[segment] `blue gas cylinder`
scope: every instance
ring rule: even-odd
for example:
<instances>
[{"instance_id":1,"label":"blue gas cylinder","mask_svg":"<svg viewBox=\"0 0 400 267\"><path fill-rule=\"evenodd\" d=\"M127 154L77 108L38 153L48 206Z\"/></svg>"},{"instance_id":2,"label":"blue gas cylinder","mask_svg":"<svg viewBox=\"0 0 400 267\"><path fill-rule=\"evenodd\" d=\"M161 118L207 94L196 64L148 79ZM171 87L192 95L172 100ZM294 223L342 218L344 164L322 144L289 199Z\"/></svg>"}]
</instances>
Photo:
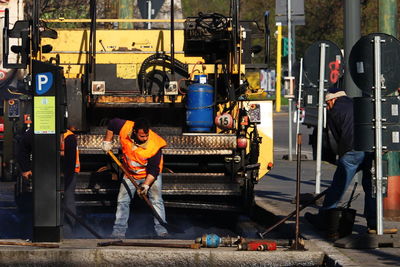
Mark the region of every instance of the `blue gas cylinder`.
<instances>
[{"instance_id":1,"label":"blue gas cylinder","mask_svg":"<svg viewBox=\"0 0 400 267\"><path fill-rule=\"evenodd\" d=\"M190 132L210 132L213 125L213 117L214 95L214 89L211 85L207 84L194 83L188 87L187 99L186 108L186 122Z\"/></svg>"}]
</instances>

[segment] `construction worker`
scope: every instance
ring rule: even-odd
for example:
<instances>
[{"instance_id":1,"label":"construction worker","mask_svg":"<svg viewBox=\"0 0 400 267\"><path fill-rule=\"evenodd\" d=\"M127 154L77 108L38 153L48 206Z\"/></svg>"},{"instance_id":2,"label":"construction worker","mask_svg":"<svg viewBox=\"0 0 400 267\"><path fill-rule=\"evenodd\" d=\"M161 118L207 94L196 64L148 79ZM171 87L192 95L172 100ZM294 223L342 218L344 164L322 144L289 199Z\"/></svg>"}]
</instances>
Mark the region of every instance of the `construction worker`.
<instances>
[{"instance_id":1,"label":"construction worker","mask_svg":"<svg viewBox=\"0 0 400 267\"><path fill-rule=\"evenodd\" d=\"M114 135L118 135L122 149L124 163L131 172L138 185L140 186L139 195L149 195L149 199L160 217L165 221L165 211L164 204L161 193L162 185L162 178L161 174L163 166L162 148L166 146L166 141L150 129L149 123L146 119L142 118L132 121L115 118L109 122L102 146L102 149L106 152L112 149L112 139ZM112 234L112 237L119 238L124 238L128 227L128 222L130 210L130 203L135 193L136 189L126 176L124 176L119 190L117 212ZM156 234L160 237L166 237L168 233L166 228L162 226L156 218L154 218L154 227Z\"/></svg>"},{"instance_id":2,"label":"construction worker","mask_svg":"<svg viewBox=\"0 0 400 267\"><path fill-rule=\"evenodd\" d=\"M334 174L332 182L327 192L322 206L317 214L306 213L305 218L318 229L328 231L328 238L335 239L341 237L337 231L339 229L326 229L327 221L329 217L329 212L334 210L338 205L356 173L361 170L363 171L362 183L365 194L364 209L364 214L366 218L368 228L372 229L376 229L376 206L375 201L372 196L372 185L371 170L373 154L369 152L355 151L353 144L354 134L353 111L353 100L347 96L344 90L332 87L326 95L325 100L327 104L328 116L327 123L336 143L336 151L339 156L337 163L337 168Z\"/></svg>"},{"instance_id":3,"label":"construction worker","mask_svg":"<svg viewBox=\"0 0 400 267\"><path fill-rule=\"evenodd\" d=\"M76 177L80 170L79 155L76 138L72 131L75 127L68 127L72 130L68 130L61 136L60 146L61 150L62 162L64 178L64 206L74 213L76 213L75 199L74 197L76 182ZM31 156L32 152L33 132L32 128L28 128L22 137L18 145L17 158L18 163L21 169L21 175L25 180L29 180L32 175ZM75 225L74 219L68 215L64 219L64 233L71 233Z\"/></svg>"},{"instance_id":4,"label":"construction worker","mask_svg":"<svg viewBox=\"0 0 400 267\"><path fill-rule=\"evenodd\" d=\"M62 134L60 147L61 149L61 156L63 169L64 179L64 207L75 214L76 214L75 194L76 182L77 176L80 171L80 165L79 154L76 137L74 133L75 127L71 126ZM75 226L75 222L74 218L67 214L64 217L64 228L63 226L64 233L72 233Z\"/></svg>"}]
</instances>

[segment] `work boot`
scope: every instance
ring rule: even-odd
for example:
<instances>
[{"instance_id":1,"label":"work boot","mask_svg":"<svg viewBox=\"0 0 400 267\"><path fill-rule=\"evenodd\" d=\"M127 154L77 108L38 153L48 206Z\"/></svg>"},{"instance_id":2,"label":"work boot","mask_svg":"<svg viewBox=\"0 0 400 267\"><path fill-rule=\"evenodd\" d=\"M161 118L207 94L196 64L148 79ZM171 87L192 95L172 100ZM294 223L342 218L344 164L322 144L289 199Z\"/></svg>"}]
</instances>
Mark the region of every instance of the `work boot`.
<instances>
[{"instance_id":1,"label":"work boot","mask_svg":"<svg viewBox=\"0 0 400 267\"><path fill-rule=\"evenodd\" d=\"M157 237L162 238L166 238L168 237L168 233L167 229L163 226L159 224L155 224L154 227L155 232L157 236Z\"/></svg>"},{"instance_id":2,"label":"work boot","mask_svg":"<svg viewBox=\"0 0 400 267\"><path fill-rule=\"evenodd\" d=\"M157 234L158 238L165 239L169 237L169 236L168 232L165 232Z\"/></svg>"}]
</instances>

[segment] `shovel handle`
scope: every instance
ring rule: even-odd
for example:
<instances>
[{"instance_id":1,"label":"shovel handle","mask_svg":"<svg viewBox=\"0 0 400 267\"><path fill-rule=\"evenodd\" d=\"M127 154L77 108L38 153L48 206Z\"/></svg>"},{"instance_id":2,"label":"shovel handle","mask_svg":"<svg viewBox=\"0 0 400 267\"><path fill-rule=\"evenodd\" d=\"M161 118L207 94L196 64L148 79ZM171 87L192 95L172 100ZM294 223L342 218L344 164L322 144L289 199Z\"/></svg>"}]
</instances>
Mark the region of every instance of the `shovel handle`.
<instances>
[{"instance_id":1,"label":"shovel handle","mask_svg":"<svg viewBox=\"0 0 400 267\"><path fill-rule=\"evenodd\" d=\"M139 185L134 180L134 178L132 178L130 173L129 172L125 167L114 154L110 149L107 153L108 153L115 162L122 170L127 177L132 183L135 187L137 189L139 189Z\"/></svg>"},{"instance_id":2,"label":"shovel handle","mask_svg":"<svg viewBox=\"0 0 400 267\"><path fill-rule=\"evenodd\" d=\"M110 149L108 152L107 152L116 163L122 170L126 176L131 182L135 187L138 191L139 187L139 186L135 180L125 167L122 164ZM141 197L147 204L150 208L153 214L157 219L160 223L161 225L166 226L167 224L160 216L146 195L141 195Z\"/></svg>"}]
</instances>

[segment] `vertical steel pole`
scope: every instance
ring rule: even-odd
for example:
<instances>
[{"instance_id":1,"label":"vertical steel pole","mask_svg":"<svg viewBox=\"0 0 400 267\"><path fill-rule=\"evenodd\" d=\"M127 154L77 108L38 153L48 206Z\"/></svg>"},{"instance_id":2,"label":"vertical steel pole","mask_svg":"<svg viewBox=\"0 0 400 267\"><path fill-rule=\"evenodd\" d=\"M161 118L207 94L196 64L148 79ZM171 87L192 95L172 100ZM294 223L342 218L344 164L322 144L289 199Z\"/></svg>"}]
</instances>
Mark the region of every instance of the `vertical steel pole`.
<instances>
[{"instance_id":1,"label":"vertical steel pole","mask_svg":"<svg viewBox=\"0 0 400 267\"><path fill-rule=\"evenodd\" d=\"M152 17L151 18L152 14L152 2L153 1L149 0L147 2L147 19L149 19L149 21ZM152 26L151 22L148 22L147 25L147 29L151 29L152 27Z\"/></svg>"},{"instance_id":2,"label":"vertical steel pole","mask_svg":"<svg viewBox=\"0 0 400 267\"><path fill-rule=\"evenodd\" d=\"M292 21L291 15L292 11L291 10L291 0L287 0L287 10L288 36L288 76L291 77L292 75L292 45L291 41L292 35L292 30L291 19Z\"/></svg>"},{"instance_id":3,"label":"vertical steel pole","mask_svg":"<svg viewBox=\"0 0 400 267\"><path fill-rule=\"evenodd\" d=\"M175 46L174 41L175 43L174 34L174 0L171 0L171 9L170 13L171 17L170 22L170 36L171 40L170 40L171 58L171 72L172 80L175 81L175 74L174 70L175 62Z\"/></svg>"},{"instance_id":4,"label":"vertical steel pole","mask_svg":"<svg viewBox=\"0 0 400 267\"><path fill-rule=\"evenodd\" d=\"M300 113L301 100L302 86L303 80L302 82L303 70L303 58L301 58L300 61L299 79L298 90L297 110L297 119L296 124L297 122L296 129L296 135L299 135L300 131L299 127L300 127ZM299 153L298 148L298 144L296 144L296 155ZM296 140L298 140L297 138Z\"/></svg>"},{"instance_id":5,"label":"vertical steel pole","mask_svg":"<svg viewBox=\"0 0 400 267\"><path fill-rule=\"evenodd\" d=\"M375 64L374 68L375 88L374 92L375 96L375 164L376 186L376 196L377 218L377 234L382 236L383 232L383 224L382 191L382 128L381 99L381 91L382 87L381 80L381 40L380 36L374 36L374 60Z\"/></svg>"},{"instance_id":6,"label":"vertical steel pole","mask_svg":"<svg viewBox=\"0 0 400 267\"><path fill-rule=\"evenodd\" d=\"M325 74L326 48L329 46L325 43L321 43L320 52L320 61L319 82L318 115L317 138L317 149L316 172L316 184L315 193L318 194L320 193L321 169L322 147L322 134L324 119L323 121L324 113L324 96Z\"/></svg>"},{"instance_id":7,"label":"vertical steel pole","mask_svg":"<svg viewBox=\"0 0 400 267\"><path fill-rule=\"evenodd\" d=\"M298 152L297 157L296 181L296 217L295 244L295 249L299 249L299 244L300 244L299 240L300 234L300 225L299 221L300 209L300 195L301 175L301 154L302 136L301 134L297 134L297 148Z\"/></svg>"},{"instance_id":8,"label":"vertical steel pole","mask_svg":"<svg viewBox=\"0 0 400 267\"><path fill-rule=\"evenodd\" d=\"M291 5L291 0L287 0L287 8L288 28L288 75L290 80L290 86L288 87L292 86L292 82L291 78L292 76L292 57L291 48L292 50L291 37L292 33L291 32L291 12L292 14ZM291 95L289 95L288 102L288 127L289 131L288 135L289 141L289 145L288 154L289 152L288 160L291 161L293 160L292 155L292 110L293 100Z\"/></svg>"},{"instance_id":9,"label":"vertical steel pole","mask_svg":"<svg viewBox=\"0 0 400 267\"><path fill-rule=\"evenodd\" d=\"M281 110L281 87L282 67L282 57L281 53L282 49L282 23L278 22L277 24L276 22L277 30L277 43L276 72L276 112L280 112Z\"/></svg>"}]
</instances>

